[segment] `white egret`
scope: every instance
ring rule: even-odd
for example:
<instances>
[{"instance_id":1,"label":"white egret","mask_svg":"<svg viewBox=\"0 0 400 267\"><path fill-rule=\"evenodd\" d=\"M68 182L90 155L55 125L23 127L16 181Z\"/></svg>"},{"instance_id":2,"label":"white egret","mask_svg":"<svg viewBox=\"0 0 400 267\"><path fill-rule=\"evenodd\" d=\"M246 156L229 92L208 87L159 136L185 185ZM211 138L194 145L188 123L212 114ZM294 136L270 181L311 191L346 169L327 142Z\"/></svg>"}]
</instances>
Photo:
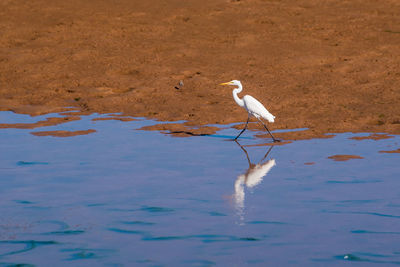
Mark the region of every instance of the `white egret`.
<instances>
[{"instance_id":1,"label":"white egret","mask_svg":"<svg viewBox=\"0 0 400 267\"><path fill-rule=\"evenodd\" d=\"M233 80L219 85L233 85L238 87L233 90L233 97L236 103L241 107L245 108L248 113L248 118L246 124L244 128L234 140L235 140L246 130L250 117L253 116L261 123L271 136L274 142L279 142L279 140L274 138L274 137L269 130L265 124L261 119L262 118L267 120L271 123L273 123L275 118L259 101L250 95L245 95L241 100L238 96L238 92L239 94L243 89L241 82L237 80Z\"/></svg>"}]
</instances>

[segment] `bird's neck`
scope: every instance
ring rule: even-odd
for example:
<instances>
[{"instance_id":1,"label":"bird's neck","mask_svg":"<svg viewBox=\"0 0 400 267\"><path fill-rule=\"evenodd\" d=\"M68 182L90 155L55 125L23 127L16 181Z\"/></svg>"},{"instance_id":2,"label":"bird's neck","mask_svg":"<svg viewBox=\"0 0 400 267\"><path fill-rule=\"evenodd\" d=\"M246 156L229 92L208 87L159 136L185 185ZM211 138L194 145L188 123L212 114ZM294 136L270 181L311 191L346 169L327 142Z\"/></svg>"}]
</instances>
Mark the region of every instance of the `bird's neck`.
<instances>
[{"instance_id":1,"label":"bird's neck","mask_svg":"<svg viewBox=\"0 0 400 267\"><path fill-rule=\"evenodd\" d=\"M239 94L242 90L243 89L241 85L238 85L238 88L234 89L233 92L233 97L235 101L239 106L244 107L244 101L238 97L238 92Z\"/></svg>"}]
</instances>

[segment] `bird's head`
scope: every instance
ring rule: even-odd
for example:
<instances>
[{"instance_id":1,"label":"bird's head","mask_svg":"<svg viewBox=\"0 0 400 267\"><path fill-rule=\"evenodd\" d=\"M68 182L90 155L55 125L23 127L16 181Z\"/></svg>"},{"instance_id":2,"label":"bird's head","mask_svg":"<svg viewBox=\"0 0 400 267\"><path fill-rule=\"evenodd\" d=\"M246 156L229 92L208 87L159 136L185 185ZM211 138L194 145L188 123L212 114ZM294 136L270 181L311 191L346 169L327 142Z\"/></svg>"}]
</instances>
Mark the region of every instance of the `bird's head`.
<instances>
[{"instance_id":1,"label":"bird's head","mask_svg":"<svg viewBox=\"0 0 400 267\"><path fill-rule=\"evenodd\" d=\"M241 86L241 82L238 80L232 80L232 81L224 83L219 84L221 85L228 85Z\"/></svg>"}]
</instances>

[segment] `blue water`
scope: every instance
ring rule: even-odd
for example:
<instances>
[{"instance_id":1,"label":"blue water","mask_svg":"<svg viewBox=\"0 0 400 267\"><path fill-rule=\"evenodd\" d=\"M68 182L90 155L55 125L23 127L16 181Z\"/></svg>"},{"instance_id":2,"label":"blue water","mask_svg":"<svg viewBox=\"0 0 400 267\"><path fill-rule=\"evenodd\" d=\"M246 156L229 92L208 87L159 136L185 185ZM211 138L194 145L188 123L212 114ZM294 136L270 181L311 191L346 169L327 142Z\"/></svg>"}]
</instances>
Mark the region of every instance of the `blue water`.
<instances>
[{"instance_id":1,"label":"blue water","mask_svg":"<svg viewBox=\"0 0 400 267\"><path fill-rule=\"evenodd\" d=\"M252 146L266 141L251 137L257 132L246 131L239 144L228 139L239 132L229 127L212 136L178 138L152 131L143 131L137 129L156 122L145 120L125 122L112 120L92 122L93 118L107 116L95 114L68 123L30 130L22 129L0 129L0 266L22 264L42 266L237 266L285 266L289 265L312 266L336 266L350 262L359 266L400 265L400 203L399 154L378 153L382 150L394 150L400 147L400 136L382 140L352 140L348 138L367 134L340 134L333 138L298 141L280 146ZM95 129L95 133L71 137L33 136L30 132L60 130L82 130ZM8 112L0 112L0 123L33 122L56 116L52 114L33 118ZM337 154L349 154L365 157L342 162L327 158Z\"/></svg>"}]
</instances>

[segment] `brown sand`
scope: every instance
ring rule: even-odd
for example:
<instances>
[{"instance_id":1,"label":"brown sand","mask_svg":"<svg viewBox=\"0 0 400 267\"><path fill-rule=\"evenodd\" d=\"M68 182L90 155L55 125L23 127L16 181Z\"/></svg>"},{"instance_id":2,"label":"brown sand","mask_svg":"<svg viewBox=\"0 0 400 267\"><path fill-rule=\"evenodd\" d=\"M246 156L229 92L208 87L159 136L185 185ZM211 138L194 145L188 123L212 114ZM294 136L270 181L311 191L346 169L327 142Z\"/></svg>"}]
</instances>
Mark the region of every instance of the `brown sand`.
<instances>
[{"instance_id":1,"label":"brown sand","mask_svg":"<svg viewBox=\"0 0 400 267\"><path fill-rule=\"evenodd\" d=\"M361 141L359 140L376 140L374 141L385 139L389 139L395 137L385 134L371 134L368 136L358 136L350 137L349 139Z\"/></svg>"},{"instance_id":2,"label":"brown sand","mask_svg":"<svg viewBox=\"0 0 400 267\"><path fill-rule=\"evenodd\" d=\"M91 120L93 121L97 121L112 120L127 121L132 121L136 120L130 117L102 117L100 118L95 118Z\"/></svg>"},{"instance_id":3,"label":"brown sand","mask_svg":"<svg viewBox=\"0 0 400 267\"><path fill-rule=\"evenodd\" d=\"M45 131L35 132L31 132L32 135L39 136L44 136L63 137L69 137L81 135L85 135L96 132L97 131L93 129L89 129L87 130L69 131L64 130L52 131Z\"/></svg>"},{"instance_id":4,"label":"brown sand","mask_svg":"<svg viewBox=\"0 0 400 267\"><path fill-rule=\"evenodd\" d=\"M27 129L33 129L41 127L58 125L59 124L70 122L76 120L80 120L80 116L70 116L66 117L50 117L43 121L39 121L34 123L4 123L0 124L0 129L8 128Z\"/></svg>"},{"instance_id":5,"label":"brown sand","mask_svg":"<svg viewBox=\"0 0 400 267\"><path fill-rule=\"evenodd\" d=\"M290 133L291 138L308 138L336 132L383 132L400 135L400 1L345 0L243 0L239 1L219 0L148 0L84 1L0 0L0 109L35 115L68 110L64 107L77 107L80 111L104 113L121 112L125 115L153 118L166 121L187 120L181 127L162 125L158 128L173 127L173 131L187 132L187 127L211 124L225 124L245 121L248 115L232 101L231 89L217 84L234 79L242 80L245 92L252 95L264 103L277 120L270 129L310 128L308 132ZM181 80L185 85L177 86Z\"/></svg>"},{"instance_id":6,"label":"brown sand","mask_svg":"<svg viewBox=\"0 0 400 267\"><path fill-rule=\"evenodd\" d=\"M351 159L364 159L363 157L356 155L334 155L327 158L332 159L335 161L347 161Z\"/></svg>"},{"instance_id":7,"label":"brown sand","mask_svg":"<svg viewBox=\"0 0 400 267\"><path fill-rule=\"evenodd\" d=\"M400 147L399 149L386 151L378 151L381 153L400 153Z\"/></svg>"}]
</instances>

